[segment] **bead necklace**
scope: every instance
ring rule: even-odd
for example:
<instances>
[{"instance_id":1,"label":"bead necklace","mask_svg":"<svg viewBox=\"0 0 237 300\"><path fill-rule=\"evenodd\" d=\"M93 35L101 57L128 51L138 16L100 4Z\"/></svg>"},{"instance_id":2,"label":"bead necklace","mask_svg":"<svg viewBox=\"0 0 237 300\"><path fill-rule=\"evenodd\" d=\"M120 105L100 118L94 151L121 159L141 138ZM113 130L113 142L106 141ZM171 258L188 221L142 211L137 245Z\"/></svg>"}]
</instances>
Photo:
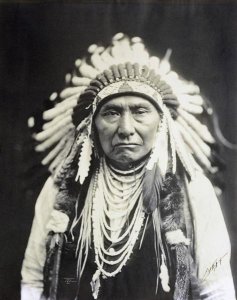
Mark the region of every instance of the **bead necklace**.
<instances>
[{"instance_id":1,"label":"bead necklace","mask_svg":"<svg viewBox=\"0 0 237 300\"><path fill-rule=\"evenodd\" d=\"M97 265L97 270L93 276L91 284L94 299L97 299L100 286L100 274L104 278L116 276L126 264L133 250L134 246L144 222L145 214L143 210L142 184L144 173L144 167L145 163L143 163L135 169L124 172L116 169L107 165L105 159L102 159L99 170L97 183L93 200L92 209L92 217L93 237L95 252L95 261ZM115 249L119 245L119 249Z\"/></svg>"}]
</instances>

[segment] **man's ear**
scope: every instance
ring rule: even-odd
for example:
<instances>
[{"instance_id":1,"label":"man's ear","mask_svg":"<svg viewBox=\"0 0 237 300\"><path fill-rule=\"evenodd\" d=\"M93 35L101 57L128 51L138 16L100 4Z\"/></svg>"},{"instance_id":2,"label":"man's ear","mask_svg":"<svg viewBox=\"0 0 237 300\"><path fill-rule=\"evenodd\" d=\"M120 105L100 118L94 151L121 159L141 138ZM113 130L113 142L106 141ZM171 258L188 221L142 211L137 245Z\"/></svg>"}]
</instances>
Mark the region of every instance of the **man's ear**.
<instances>
[{"instance_id":1,"label":"man's ear","mask_svg":"<svg viewBox=\"0 0 237 300\"><path fill-rule=\"evenodd\" d=\"M91 134L91 138L93 142L94 148L94 152L96 157L98 157L98 158L103 156L103 152L100 142L98 133L95 123L94 119L93 121Z\"/></svg>"},{"instance_id":2,"label":"man's ear","mask_svg":"<svg viewBox=\"0 0 237 300\"><path fill-rule=\"evenodd\" d=\"M161 125L161 122L162 118L159 113L159 122L157 126L157 132L158 132Z\"/></svg>"}]
</instances>

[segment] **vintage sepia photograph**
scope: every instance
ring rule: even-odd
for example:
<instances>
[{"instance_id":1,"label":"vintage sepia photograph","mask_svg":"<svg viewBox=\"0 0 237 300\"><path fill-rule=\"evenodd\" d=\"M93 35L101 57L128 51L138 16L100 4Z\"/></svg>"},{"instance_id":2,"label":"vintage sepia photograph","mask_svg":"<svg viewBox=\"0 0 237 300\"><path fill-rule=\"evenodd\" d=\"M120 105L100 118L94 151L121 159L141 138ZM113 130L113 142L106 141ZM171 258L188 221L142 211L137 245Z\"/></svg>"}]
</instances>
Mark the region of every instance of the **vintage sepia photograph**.
<instances>
[{"instance_id":1,"label":"vintage sepia photograph","mask_svg":"<svg viewBox=\"0 0 237 300\"><path fill-rule=\"evenodd\" d=\"M0 234L0 300L235 300L237 283L237 198L237 3L233 1L178 0L122 1L0 1L0 124L1 128L0 161L1 219Z\"/></svg>"}]
</instances>

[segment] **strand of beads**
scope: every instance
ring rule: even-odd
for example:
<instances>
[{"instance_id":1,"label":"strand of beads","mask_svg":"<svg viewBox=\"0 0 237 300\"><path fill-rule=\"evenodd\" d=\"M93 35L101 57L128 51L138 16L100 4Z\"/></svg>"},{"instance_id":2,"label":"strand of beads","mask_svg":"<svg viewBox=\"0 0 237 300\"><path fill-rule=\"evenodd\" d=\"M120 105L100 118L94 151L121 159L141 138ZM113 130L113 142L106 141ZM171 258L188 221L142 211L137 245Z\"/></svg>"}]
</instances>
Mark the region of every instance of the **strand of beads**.
<instances>
[{"instance_id":1,"label":"strand of beads","mask_svg":"<svg viewBox=\"0 0 237 300\"><path fill-rule=\"evenodd\" d=\"M107 166L105 160L103 160L100 167L100 171L98 176L97 187L93 201L92 221L93 225L93 235L95 251L95 259L99 272L105 277L111 277L117 274L127 262L132 252L142 226L144 220L145 214L143 210L142 191L142 180L144 173L144 165L143 165L128 173L121 172L113 168ZM127 220L130 216L130 221L128 226L122 231ZM119 243L121 247L118 250L111 247L116 245ZM105 241L109 242L110 245L106 250ZM131 212L134 214L131 216Z\"/></svg>"}]
</instances>

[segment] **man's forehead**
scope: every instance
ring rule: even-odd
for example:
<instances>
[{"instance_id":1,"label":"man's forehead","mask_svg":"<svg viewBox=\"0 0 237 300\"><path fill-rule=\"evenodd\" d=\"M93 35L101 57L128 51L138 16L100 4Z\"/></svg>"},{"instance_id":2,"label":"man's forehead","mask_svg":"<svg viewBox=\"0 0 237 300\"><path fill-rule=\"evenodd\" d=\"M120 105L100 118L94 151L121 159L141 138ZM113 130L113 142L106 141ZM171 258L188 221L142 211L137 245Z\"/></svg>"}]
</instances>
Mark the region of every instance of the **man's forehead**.
<instances>
[{"instance_id":1,"label":"man's forehead","mask_svg":"<svg viewBox=\"0 0 237 300\"><path fill-rule=\"evenodd\" d=\"M119 106L117 107L130 106L134 107L140 106L155 107L149 100L144 98L145 97L134 95L125 95L121 96L117 96L110 99L103 104L101 108L105 109L106 108L111 107L115 106L113 107Z\"/></svg>"}]
</instances>

